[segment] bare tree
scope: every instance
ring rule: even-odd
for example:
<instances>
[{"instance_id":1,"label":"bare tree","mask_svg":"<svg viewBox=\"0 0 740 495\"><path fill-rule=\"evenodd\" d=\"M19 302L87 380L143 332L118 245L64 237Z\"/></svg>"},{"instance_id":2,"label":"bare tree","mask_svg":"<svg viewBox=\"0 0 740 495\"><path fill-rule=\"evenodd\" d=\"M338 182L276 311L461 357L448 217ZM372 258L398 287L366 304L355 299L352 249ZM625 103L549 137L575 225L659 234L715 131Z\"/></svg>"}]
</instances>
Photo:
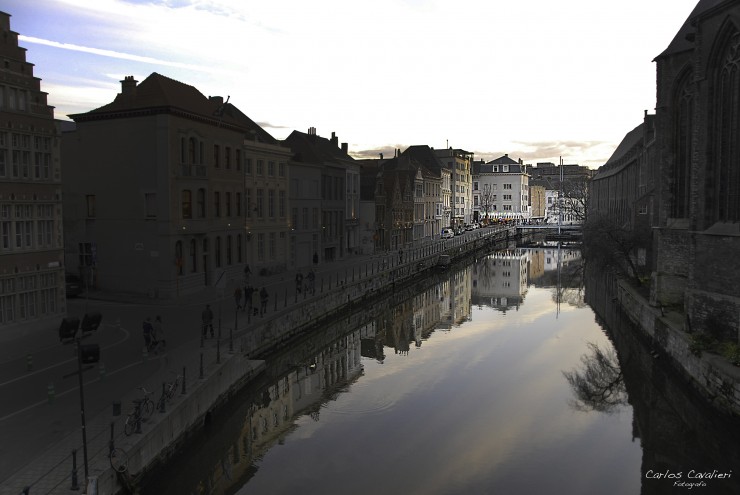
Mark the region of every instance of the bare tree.
<instances>
[{"instance_id":1,"label":"bare tree","mask_svg":"<svg viewBox=\"0 0 740 495\"><path fill-rule=\"evenodd\" d=\"M495 195L493 194L491 184L483 184L483 191L480 197L481 205L480 205L484 212L484 218L488 218L488 214L492 209L493 204Z\"/></svg>"},{"instance_id":2,"label":"bare tree","mask_svg":"<svg viewBox=\"0 0 740 495\"><path fill-rule=\"evenodd\" d=\"M603 350L595 344L588 342L590 353L581 356L581 368L562 373L572 388L576 398L568 403L575 409L581 411L597 411L607 413L615 412L622 406L628 403L626 387L616 352L613 348Z\"/></svg>"},{"instance_id":3,"label":"bare tree","mask_svg":"<svg viewBox=\"0 0 740 495\"><path fill-rule=\"evenodd\" d=\"M589 199L589 179L585 177L576 177L562 181L561 189L562 193L560 201L563 215L570 215L572 219L580 223L585 223L587 220L587 207Z\"/></svg>"}]
</instances>

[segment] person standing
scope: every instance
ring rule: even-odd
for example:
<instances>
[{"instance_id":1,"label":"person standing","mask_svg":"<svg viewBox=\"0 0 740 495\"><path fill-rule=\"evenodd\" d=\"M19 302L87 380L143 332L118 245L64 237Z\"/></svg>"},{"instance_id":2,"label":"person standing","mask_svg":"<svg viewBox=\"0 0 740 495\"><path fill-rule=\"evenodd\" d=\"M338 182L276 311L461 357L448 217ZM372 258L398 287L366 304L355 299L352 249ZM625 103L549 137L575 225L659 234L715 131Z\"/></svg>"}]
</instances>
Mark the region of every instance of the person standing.
<instances>
[{"instance_id":1,"label":"person standing","mask_svg":"<svg viewBox=\"0 0 740 495\"><path fill-rule=\"evenodd\" d=\"M244 304L243 311L248 311L251 315L253 303L253 293L255 290L251 285L247 285L244 289L244 297L245 301Z\"/></svg>"},{"instance_id":2,"label":"person standing","mask_svg":"<svg viewBox=\"0 0 740 495\"><path fill-rule=\"evenodd\" d=\"M263 288L260 291L260 302L261 300L260 316L264 316L267 310L267 306L269 297L268 293L265 287L261 287Z\"/></svg>"},{"instance_id":3,"label":"person standing","mask_svg":"<svg viewBox=\"0 0 740 495\"><path fill-rule=\"evenodd\" d=\"M215 337L214 336L213 319L213 312L211 309L208 303L202 313L202 337L206 338L209 329L211 338Z\"/></svg>"}]
</instances>

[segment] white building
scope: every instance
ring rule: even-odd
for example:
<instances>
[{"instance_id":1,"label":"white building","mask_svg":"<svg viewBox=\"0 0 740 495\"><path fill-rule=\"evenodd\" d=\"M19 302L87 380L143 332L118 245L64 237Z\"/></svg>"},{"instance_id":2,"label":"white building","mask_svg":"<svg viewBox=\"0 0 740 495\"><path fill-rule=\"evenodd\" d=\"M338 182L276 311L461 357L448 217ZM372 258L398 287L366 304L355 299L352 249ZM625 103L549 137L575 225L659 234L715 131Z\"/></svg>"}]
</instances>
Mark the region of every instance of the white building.
<instances>
[{"instance_id":1,"label":"white building","mask_svg":"<svg viewBox=\"0 0 740 495\"><path fill-rule=\"evenodd\" d=\"M486 218L495 220L499 219L510 220L528 220L531 216L531 211L529 205L529 176L527 172L527 166L520 161L513 160L506 155L487 163L477 162L472 186L473 206L473 221L480 221Z\"/></svg>"}]
</instances>

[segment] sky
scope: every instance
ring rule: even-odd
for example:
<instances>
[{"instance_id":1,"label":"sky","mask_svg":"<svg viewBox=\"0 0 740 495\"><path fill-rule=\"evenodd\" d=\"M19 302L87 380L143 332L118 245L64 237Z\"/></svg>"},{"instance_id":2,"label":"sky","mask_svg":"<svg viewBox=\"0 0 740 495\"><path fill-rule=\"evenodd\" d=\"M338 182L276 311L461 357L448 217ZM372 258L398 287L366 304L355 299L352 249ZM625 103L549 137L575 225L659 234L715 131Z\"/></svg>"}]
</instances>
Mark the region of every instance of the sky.
<instances>
[{"instance_id":1,"label":"sky","mask_svg":"<svg viewBox=\"0 0 740 495\"><path fill-rule=\"evenodd\" d=\"M11 15L11 28L18 36L59 120L110 103L121 90L120 80L131 74L141 83L153 71L193 86L206 96L223 96L279 140L314 126L321 137L338 136L355 158L392 157L393 150L425 144L434 148L453 147L475 153L475 159L492 160L505 154L529 164L564 161L596 168L606 162L624 136L642 122L644 111L655 112L655 57L665 50L698 1L689 0L347 0L0 0L0 10Z\"/></svg>"}]
</instances>

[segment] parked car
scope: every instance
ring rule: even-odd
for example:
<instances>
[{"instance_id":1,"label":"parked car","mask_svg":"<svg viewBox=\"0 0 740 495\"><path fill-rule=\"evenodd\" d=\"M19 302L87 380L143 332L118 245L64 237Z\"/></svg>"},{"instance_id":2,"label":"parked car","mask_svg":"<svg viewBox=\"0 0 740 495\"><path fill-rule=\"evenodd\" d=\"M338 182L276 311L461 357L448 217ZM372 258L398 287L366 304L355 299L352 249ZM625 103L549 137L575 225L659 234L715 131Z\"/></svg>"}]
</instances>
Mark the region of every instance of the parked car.
<instances>
[{"instance_id":1,"label":"parked car","mask_svg":"<svg viewBox=\"0 0 740 495\"><path fill-rule=\"evenodd\" d=\"M66 297L75 297L79 296L82 292L82 284L80 279L77 275L71 274L65 274L65 285Z\"/></svg>"},{"instance_id":2,"label":"parked car","mask_svg":"<svg viewBox=\"0 0 740 495\"><path fill-rule=\"evenodd\" d=\"M453 238L455 235L454 231L450 228L443 228L441 232L441 238L444 239L449 238Z\"/></svg>"}]
</instances>

